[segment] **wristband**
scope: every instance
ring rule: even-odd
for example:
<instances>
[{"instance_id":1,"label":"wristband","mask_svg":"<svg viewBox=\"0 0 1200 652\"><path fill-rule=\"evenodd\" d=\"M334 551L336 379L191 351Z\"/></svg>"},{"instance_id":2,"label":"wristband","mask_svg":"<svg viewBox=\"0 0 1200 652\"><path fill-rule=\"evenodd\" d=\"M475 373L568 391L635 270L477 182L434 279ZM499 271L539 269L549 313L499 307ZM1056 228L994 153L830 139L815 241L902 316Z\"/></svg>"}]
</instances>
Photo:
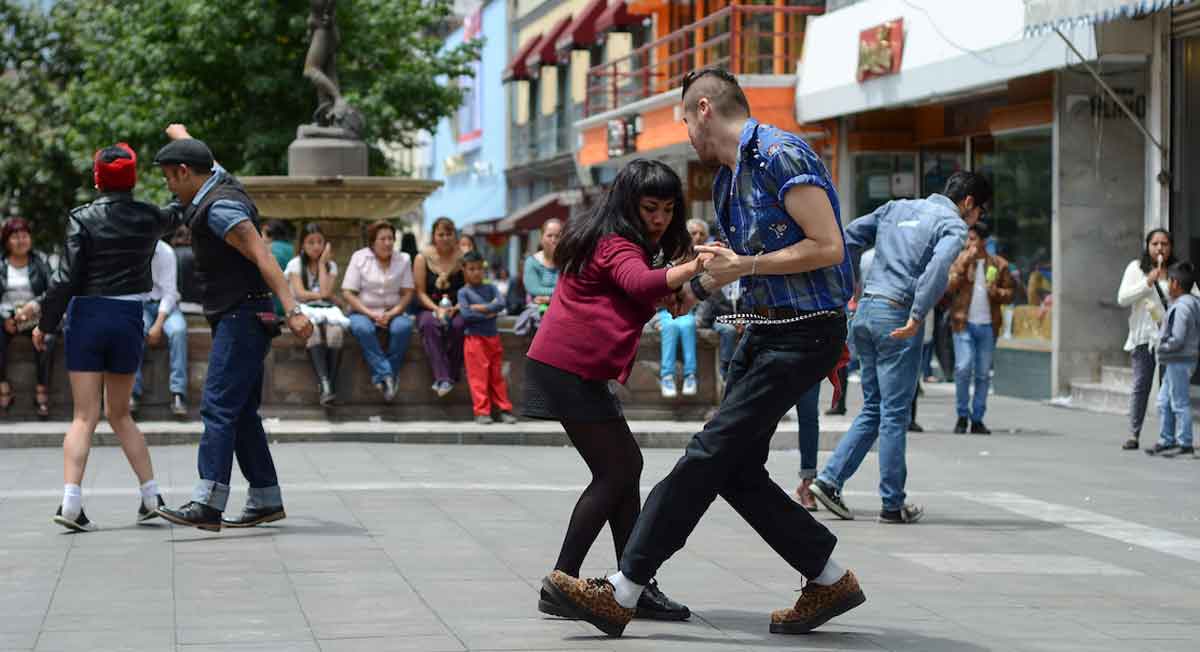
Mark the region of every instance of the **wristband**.
<instances>
[{"instance_id":1,"label":"wristband","mask_svg":"<svg viewBox=\"0 0 1200 652\"><path fill-rule=\"evenodd\" d=\"M689 285L694 295L699 301L703 301L710 297L710 293L703 286L700 275L695 276L689 281Z\"/></svg>"}]
</instances>

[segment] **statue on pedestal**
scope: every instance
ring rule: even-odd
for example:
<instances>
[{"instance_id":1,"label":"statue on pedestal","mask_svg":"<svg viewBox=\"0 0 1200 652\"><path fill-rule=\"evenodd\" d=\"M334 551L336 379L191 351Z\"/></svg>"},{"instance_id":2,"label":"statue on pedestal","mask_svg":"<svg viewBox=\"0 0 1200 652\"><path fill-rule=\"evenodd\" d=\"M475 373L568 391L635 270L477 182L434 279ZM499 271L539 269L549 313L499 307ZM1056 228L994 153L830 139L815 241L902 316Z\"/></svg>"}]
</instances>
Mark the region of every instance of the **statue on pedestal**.
<instances>
[{"instance_id":1,"label":"statue on pedestal","mask_svg":"<svg viewBox=\"0 0 1200 652\"><path fill-rule=\"evenodd\" d=\"M340 35L336 23L336 0L311 0L308 24L309 49L306 55L303 74L316 88L318 97L318 106L314 114L314 124L303 125L299 128L298 137L339 138L360 140L365 126L365 121L360 111L347 104L340 92L336 68L336 53L340 43Z\"/></svg>"}]
</instances>

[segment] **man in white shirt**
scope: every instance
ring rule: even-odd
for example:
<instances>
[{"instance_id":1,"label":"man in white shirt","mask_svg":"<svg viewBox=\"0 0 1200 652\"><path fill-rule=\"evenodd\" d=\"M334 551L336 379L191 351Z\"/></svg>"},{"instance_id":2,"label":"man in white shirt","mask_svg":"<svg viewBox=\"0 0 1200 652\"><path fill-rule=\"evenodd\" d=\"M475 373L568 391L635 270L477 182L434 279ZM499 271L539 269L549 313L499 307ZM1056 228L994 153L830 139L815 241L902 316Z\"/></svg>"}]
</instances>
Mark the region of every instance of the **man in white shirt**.
<instances>
[{"instance_id":1,"label":"man in white shirt","mask_svg":"<svg viewBox=\"0 0 1200 652\"><path fill-rule=\"evenodd\" d=\"M991 434L983 422L989 388L993 353L1002 322L1001 306L1013 301L1014 287L1007 260L987 253L986 246L989 230L985 223L978 222L969 228L966 246L951 268L947 293L951 298L951 327L954 333L957 424L954 429L957 434L964 434L969 429L972 434ZM971 397L972 384L975 393Z\"/></svg>"},{"instance_id":2,"label":"man in white shirt","mask_svg":"<svg viewBox=\"0 0 1200 652\"><path fill-rule=\"evenodd\" d=\"M176 417L184 417L188 414L187 395L188 365L187 358L187 323L178 306L180 297L177 282L177 264L175 254L171 246L160 240L157 244L152 260L153 288L149 300L142 304L147 346L158 346L165 338L168 344L170 369L169 388L172 395L171 410ZM143 387L142 371L139 367L136 377L131 402L131 410L138 410Z\"/></svg>"}]
</instances>

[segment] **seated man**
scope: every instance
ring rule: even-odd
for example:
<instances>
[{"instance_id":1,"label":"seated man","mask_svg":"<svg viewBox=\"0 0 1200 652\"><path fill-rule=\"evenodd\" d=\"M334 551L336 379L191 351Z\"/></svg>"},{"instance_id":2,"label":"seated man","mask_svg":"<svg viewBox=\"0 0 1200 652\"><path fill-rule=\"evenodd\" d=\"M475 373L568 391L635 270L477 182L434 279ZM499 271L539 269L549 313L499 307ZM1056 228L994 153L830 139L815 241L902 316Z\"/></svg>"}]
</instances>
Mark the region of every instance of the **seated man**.
<instances>
[{"instance_id":1,"label":"seated man","mask_svg":"<svg viewBox=\"0 0 1200 652\"><path fill-rule=\"evenodd\" d=\"M177 264L174 251L171 246L160 240L157 244L151 263L153 280L153 286L149 299L142 304L147 346L157 346L166 338L168 344L170 369L169 388L172 394L171 411L175 416L184 417L188 414L187 397L188 364L187 359L187 324L178 307L179 295L177 284ZM137 412L143 388L143 376L140 367L137 372L131 400L131 411Z\"/></svg>"}]
</instances>

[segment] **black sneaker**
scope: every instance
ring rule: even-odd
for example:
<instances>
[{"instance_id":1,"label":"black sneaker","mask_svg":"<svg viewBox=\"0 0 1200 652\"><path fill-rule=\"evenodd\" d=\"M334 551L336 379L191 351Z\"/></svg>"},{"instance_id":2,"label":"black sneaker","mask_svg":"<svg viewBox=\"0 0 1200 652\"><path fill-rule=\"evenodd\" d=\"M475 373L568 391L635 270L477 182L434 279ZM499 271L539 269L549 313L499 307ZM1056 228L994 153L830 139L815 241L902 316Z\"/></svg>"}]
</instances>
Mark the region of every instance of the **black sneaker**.
<instances>
[{"instance_id":1,"label":"black sneaker","mask_svg":"<svg viewBox=\"0 0 1200 652\"><path fill-rule=\"evenodd\" d=\"M174 416L178 418L185 418L188 414L188 406L186 400L182 394L177 393L172 395L171 407L171 411Z\"/></svg>"},{"instance_id":2,"label":"black sneaker","mask_svg":"<svg viewBox=\"0 0 1200 652\"><path fill-rule=\"evenodd\" d=\"M954 434L964 434L967 432L968 424L968 419L965 417L958 417L954 430Z\"/></svg>"},{"instance_id":3,"label":"black sneaker","mask_svg":"<svg viewBox=\"0 0 1200 652\"><path fill-rule=\"evenodd\" d=\"M62 514L62 508L60 504L53 519L53 522L75 532L88 532L97 530L95 525L89 521L82 509L77 517L73 520L65 518Z\"/></svg>"},{"instance_id":4,"label":"black sneaker","mask_svg":"<svg viewBox=\"0 0 1200 652\"><path fill-rule=\"evenodd\" d=\"M1145 449L1145 454L1152 456L1162 456L1171 457L1175 455L1180 447L1178 444L1174 444L1166 445L1158 441L1152 448Z\"/></svg>"},{"instance_id":5,"label":"black sneaker","mask_svg":"<svg viewBox=\"0 0 1200 652\"><path fill-rule=\"evenodd\" d=\"M686 606L674 601L665 595L659 588L656 580L652 580L645 587L639 599L636 610L635 618L666 621L683 621L690 619L690 609Z\"/></svg>"},{"instance_id":6,"label":"black sneaker","mask_svg":"<svg viewBox=\"0 0 1200 652\"><path fill-rule=\"evenodd\" d=\"M549 580L543 578L543 585L539 592L538 607L538 611L545 614L557 617L571 619L578 619L578 617L572 609L564 605L558 600L553 592L547 589L546 585Z\"/></svg>"},{"instance_id":7,"label":"black sneaker","mask_svg":"<svg viewBox=\"0 0 1200 652\"><path fill-rule=\"evenodd\" d=\"M221 518L221 522L224 527L237 528L246 528L277 521L287 518L283 506L270 506L272 507L252 508L246 507L240 516L234 519Z\"/></svg>"},{"instance_id":8,"label":"black sneaker","mask_svg":"<svg viewBox=\"0 0 1200 652\"><path fill-rule=\"evenodd\" d=\"M970 433L975 434L990 435L992 431L986 427L982 422L972 422L970 428Z\"/></svg>"},{"instance_id":9,"label":"black sneaker","mask_svg":"<svg viewBox=\"0 0 1200 652\"><path fill-rule=\"evenodd\" d=\"M1194 456L1194 446L1177 446L1172 450L1164 451L1158 455L1165 458L1173 458L1177 456Z\"/></svg>"},{"instance_id":10,"label":"black sneaker","mask_svg":"<svg viewBox=\"0 0 1200 652\"><path fill-rule=\"evenodd\" d=\"M918 423L913 421L908 425L907 430L908 432L917 433L924 433L925 431L923 427Z\"/></svg>"},{"instance_id":11,"label":"black sneaker","mask_svg":"<svg viewBox=\"0 0 1200 652\"><path fill-rule=\"evenodd\" d=\"M900 510L881 510L877 521L881 523L898 524L910 524L918 522L923 516L924 512L923 508L915 505L905 504Z\"/></svg>"},{"instance_id":12,"label":"black sneaker","mask_svg":"<svg viewBox=\"0 0 1200 652\"><path fill-rule=\"evenodd\" d=\"M156 510L150 510L146 508L144 502L139 501L139 506L137 512L137 521L139 524L159 516ZM158 508L163 508L165 505L163 498L159 494L156 498Z\"/></svg>"},{"instance_id":13,"label":"black sneaker","mask_svg":"<svg viewBox=\"0 0 1200 652\"><path fill-rule=\"evenodd\" d=\"M851 509L846 506L841 497L841 491L835 488L818 478L811 483L810 488L813 495L829 510L843 520L854 520L854 515Z\"/></svg>"},{"instance_id":14,"label":"black sneaker","mask_svg":"<svg viewBox=\"0 0 1200 652\"><path fill-rule=\"evenodd\" d=\"M195 527L206 531L219 532L222 526L221 512L207 505L192 501L175 510L160 506L156 511L161 517L172 523L179 525Z\"/></svg>"},{"instance_id":15,"label":"black sneaker","mask_svg":"<svg viewBox=\"0 0 1200 652\"><path fill-rule=\"evenodd\" d=\"M1138 438L1132 437L1124 442L1122 446L1122 450L1138 450L1140 446Z\"/></svg>"}]
</instances>

